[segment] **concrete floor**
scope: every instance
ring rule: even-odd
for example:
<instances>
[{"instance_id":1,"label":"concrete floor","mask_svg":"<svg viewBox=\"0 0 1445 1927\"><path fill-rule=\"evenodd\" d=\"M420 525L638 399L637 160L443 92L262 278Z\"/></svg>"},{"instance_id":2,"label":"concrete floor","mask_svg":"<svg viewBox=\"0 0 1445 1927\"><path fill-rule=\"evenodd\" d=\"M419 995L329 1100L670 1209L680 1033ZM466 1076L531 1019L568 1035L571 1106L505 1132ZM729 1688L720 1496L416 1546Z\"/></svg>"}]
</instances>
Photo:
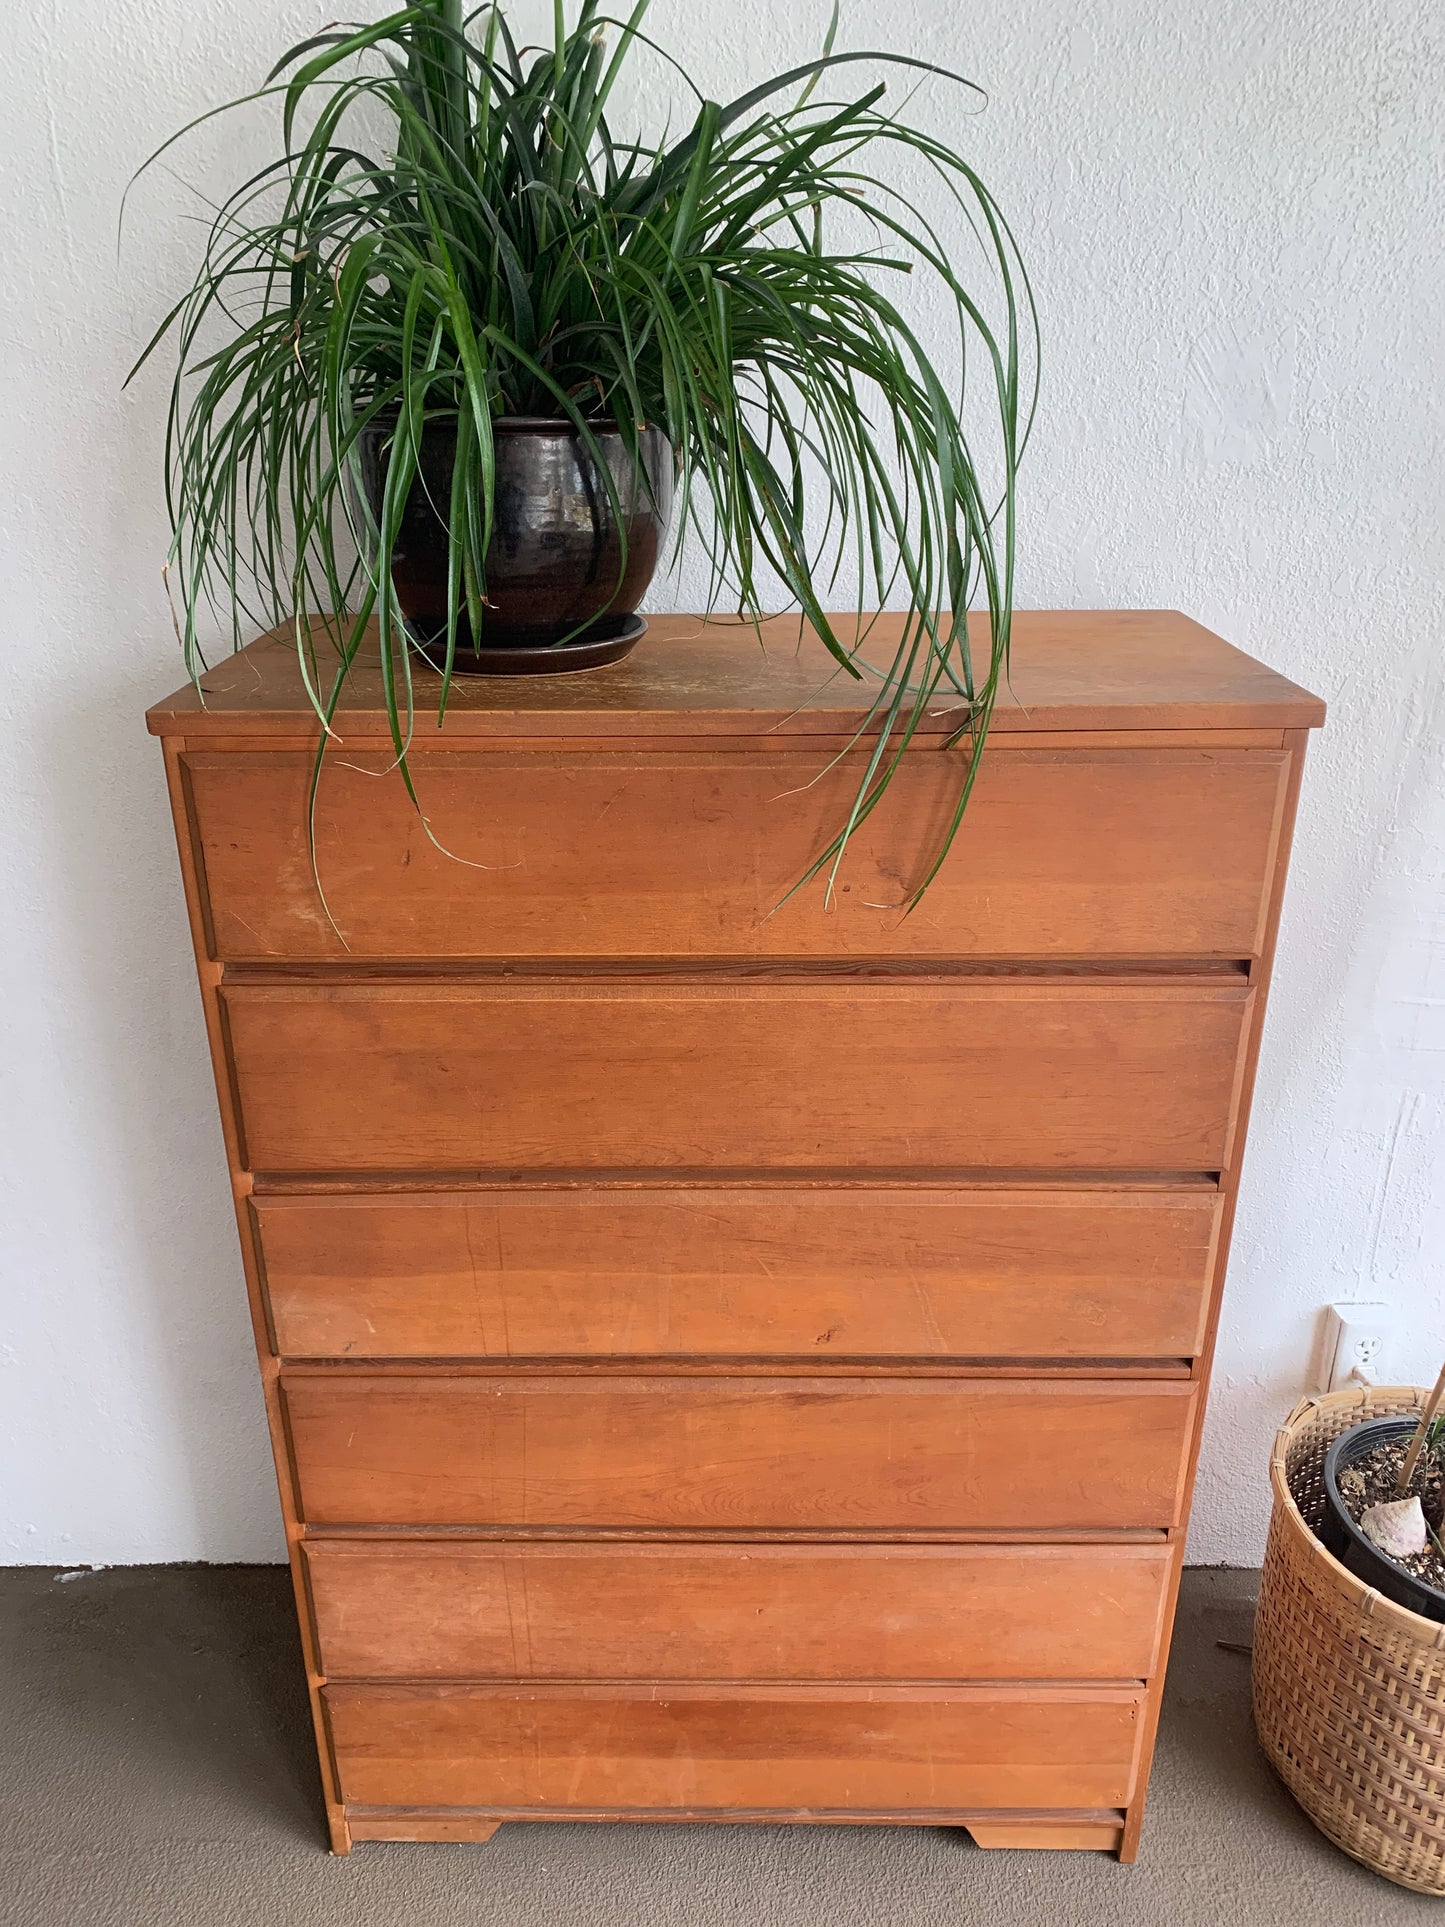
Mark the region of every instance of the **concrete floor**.
<instances>
[{"instance_id":1,"label":"concrete floor","mask_svg":"<svg viewBox=\"0 0 1445 1927\"><path fill-rule=\"evenodd\" d=\"M1336 1852L1310 1826L1260 1761L1249 1725L1247 1659L1216 1644L1249 1639L1253 1575L1206 1570L1188 1575L1140 1863L1130 1869L1095 1854L981 1853L961 1834L939 1829L509 1826L485 1846L363 1845L344 1861L324 1853L316 1778L286 1576L275 1568L125 1568L59 1582L49 1569L0 1569L0 1921L7 1927L554 1927L711 1927L919 1927L976 1922L992 1927L1293 1926L1305 1919L1351 1927L1439 1918L1432 1902L1384 1883Z\"/></svg>"}]
</instances>

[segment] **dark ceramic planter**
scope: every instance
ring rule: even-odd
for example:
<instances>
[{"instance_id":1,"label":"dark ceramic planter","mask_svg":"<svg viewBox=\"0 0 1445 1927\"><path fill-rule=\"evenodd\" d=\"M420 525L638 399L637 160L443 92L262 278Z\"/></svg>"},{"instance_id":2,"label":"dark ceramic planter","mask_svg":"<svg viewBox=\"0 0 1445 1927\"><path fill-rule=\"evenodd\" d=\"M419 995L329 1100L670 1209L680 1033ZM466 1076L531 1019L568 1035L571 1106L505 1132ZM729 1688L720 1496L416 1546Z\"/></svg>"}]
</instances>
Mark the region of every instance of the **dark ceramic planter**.
<instances>
[{"instance_id":1,"label":"dark ceramic planter","mask_svg":"<svg viewBox=\"0 0 1445 1927\"><path fill-rule=\"evenodd\" d=\"M465 673L518 674L594 667L628 653L646 627L635 611L655 571L673 500L673 456L663 433L654 427L641 432L643 473L639 472L615 427L595 429L623 514L620 524L598 462L565 421L500 417L493 422L496 476L493 531L485 559L487 608L482 634L474 637L464 611L458 625L455 667ZM445 658L448 557L447 525L434 504L449 504L456 432L454 424L438 419L423 430L418 475L409 494L393 556L393 584L409 633L420 652L438 667ZM374 514L379 508L393 423L378 424L364 432L358 446L362 484Z\"/></svg>"},{"instance_id":2,"label":"dark ceramic planter","mask_svg":"<svg viewBox=\"0 0 1445 1927\"><path fill-rule=\"evenodd\" d=\"M1325 1506L1317 1533L1323 1545L1355 1576L1393 1602L1434 1621L1445 1622L1445 1595L1411 1575L1386 1556L1361 1533L1338 1495L1338 1473L1354 1464L1380 1443L1412 1436L1419 1422L1413 1417L1373 1419L1353 1428L1334 1441L1326 1455L1323 1474Z\"/></svg>"}]
</instances>

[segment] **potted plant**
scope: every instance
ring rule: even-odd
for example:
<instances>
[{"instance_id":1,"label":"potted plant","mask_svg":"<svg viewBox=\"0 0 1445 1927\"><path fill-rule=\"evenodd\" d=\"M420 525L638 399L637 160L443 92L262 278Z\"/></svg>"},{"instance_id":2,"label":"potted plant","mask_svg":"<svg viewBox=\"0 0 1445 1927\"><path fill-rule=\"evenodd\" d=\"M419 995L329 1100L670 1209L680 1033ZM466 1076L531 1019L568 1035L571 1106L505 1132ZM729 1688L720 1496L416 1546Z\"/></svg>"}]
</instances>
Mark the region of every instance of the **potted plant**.
<instances>
[{"instance_id":1,"label":"potted plant","mask_svg":"<svg viewBox=\"0 0 1445 1927\"><path fill-rule=\"evenodd\" d=\"M1389 1879L1418 1891L1445 1896L1445 1601L1439 1583L1443 1371L1432 1394L1411 1388L1363 1388L1307 1398L1291 1413L1276 1438L1270 1471L1274 1499L1253 1642L1253 1696L1256 1728L1267 1758L1311 1819L1334 1843Z\"/></svg>"},{"instance_id":2,"label":"potted plant","mask_svg":"<svg viewBox=\"0 0 1445 1927\"><path fill-rule=\"evenodd\" d=\"M975 171L949 145L905 119L878 77L831 97L845 72L953 76L919 58L836 51L832 26L819 56L720 105L695 88L690 123L677 138L625 136L608 118L615 86L644 50L645 0L618 22L583 0L570 25L558 0L551 47L519 48L499 7L463 17L460 0L421 0L368 26L331 28L289 50L250 101L280 108L281 147L217 212L194 284L164 319L137 366L170 341L177 357L167 436L173 540L167 570L188 667L198 676L210 610L240 645L248 627L292 623L325 745L348 670L362 649L377 649L401 779L419 701L443 711L456 672L596 665L630 648L669 517L708 554L714 607L759 619L772 596L795 605L849 675L874 679L857 802L819 868L875 805L924 711L942 701L959 712L959 799L944 846L964 810L1008 652L1014 576L1015 477L1031 419L1037 346L1033 301L1005 218ZM919 285L952 336L941 368L895 296ZM867 612L890 602L907 610L901 644L881 665L867 662ZM824 601L841 575L852 577L859 620L834 626ZM971 648L968 607L977 596L989 611L987 651Z\"/></svg>"},{"instance_id":3,"label":"potted plant","mask_svg":"<svg viewBox=\"0 0 1445 1927\"><path fill-rule=\"evenodd\" d=\"M1439 1412L1445 1393L1444 1370L1420 1419L1380 1417L1368 1419L1342 1434L1330 1447L1324 1462L1324 1508L1318 1529L1321 1540L1343 1564L1388 1598L1437 1622L1445 1622L1445 1549L1440 1534L1445 1521L1445 1465L1440 1452L1445 1423Z\"/></svg>"}]
</instances>

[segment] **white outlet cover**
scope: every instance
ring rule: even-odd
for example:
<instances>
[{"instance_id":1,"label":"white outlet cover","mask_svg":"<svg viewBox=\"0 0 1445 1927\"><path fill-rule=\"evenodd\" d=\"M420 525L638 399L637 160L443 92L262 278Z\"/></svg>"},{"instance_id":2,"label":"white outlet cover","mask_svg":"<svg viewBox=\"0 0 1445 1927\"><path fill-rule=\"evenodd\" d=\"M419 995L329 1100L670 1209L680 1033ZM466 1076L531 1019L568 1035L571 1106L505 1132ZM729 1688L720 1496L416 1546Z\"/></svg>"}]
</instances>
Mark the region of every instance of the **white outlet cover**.
<instances>
[{"instance_id":1,"label":"white outlet cover","mask_svg":"<svg viewBox=\"0 0 1445 1927\"><path fill-rule=\"evenodd\" d=\"M1386 1353L1396 1325L1393 1308L1382 1302L1332 1304L1327 1308L1321 1349L1322 1371L1321 1391L1334 1391L1381 1382L1386 1362Z\"/></svg>"}]
</instances>

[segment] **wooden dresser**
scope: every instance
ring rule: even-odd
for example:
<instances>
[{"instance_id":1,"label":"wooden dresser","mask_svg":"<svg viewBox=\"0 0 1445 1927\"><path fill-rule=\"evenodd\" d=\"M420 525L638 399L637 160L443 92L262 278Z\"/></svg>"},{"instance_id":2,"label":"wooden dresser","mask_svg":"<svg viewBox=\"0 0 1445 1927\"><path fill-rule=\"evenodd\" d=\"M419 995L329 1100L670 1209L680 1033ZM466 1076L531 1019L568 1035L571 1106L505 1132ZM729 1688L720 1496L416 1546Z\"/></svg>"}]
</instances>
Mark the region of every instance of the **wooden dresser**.
<instances>
[{"instance_id":1,"label":"wooden dresser","mask_svg":"<svg viewBox=\"0 0 1445 1927\"><path fill-rule=\"evenodd\" d=\"M502 1820L645 1819L961 1824L982 1844L1137 1849L1251 1083L1307 730L1323 720L1319 701L1178 614L1026 614L966 828L919 910L898 915L960 781L940 713L848 854L833 909L815 888L769 915L852 797L857 756L829 768L859 716L858 688L796 634L661 617L629 662L589 675L459 682L441 732L423 684L413 767L439 854L393 774L376 684L361 676L340 715L315 814L323 910L303 827L315 734L289 639L264 638L149 713L164 746L291 1555L332 1839L484 1840Z\"/></svg>"}]
</instances>

